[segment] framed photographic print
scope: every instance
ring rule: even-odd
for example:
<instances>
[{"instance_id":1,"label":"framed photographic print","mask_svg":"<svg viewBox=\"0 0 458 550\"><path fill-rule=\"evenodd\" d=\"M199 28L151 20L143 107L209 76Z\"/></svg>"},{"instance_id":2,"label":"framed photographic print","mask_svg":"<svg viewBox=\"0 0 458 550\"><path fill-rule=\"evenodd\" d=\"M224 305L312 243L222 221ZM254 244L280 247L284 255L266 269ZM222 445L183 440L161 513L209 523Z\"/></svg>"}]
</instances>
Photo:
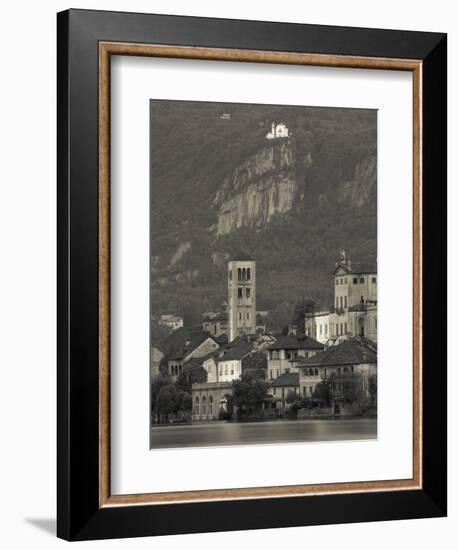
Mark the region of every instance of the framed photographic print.
<instances>
[{"instance_id":1,"label":"framed photographic print","mask_svg":"<svg viewBox=\"0 0 458 550\"><path fill-rule=\"evenodd\" d=\"M446 38L444 34L124 13L69 10L58 16L58 537L75 540L443 516L446 512Z\"/></svg>"}]
</instances>

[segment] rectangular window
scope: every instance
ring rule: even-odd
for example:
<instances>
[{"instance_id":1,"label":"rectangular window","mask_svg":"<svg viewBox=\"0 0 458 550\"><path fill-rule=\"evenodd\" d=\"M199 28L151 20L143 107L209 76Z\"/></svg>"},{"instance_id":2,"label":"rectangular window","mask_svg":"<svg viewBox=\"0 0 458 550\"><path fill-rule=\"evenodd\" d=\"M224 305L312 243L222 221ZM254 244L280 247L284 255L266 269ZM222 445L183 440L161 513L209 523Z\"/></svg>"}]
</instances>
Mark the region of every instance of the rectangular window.
<instances>
[{"instance_id":1,"label":"rectangular window","mask_svg":"<svg viewBox=\"0 0 458 550\"><path fill-rule=\"evenodd\" d=\"M250 288L246 288L246 297L249 298L250 298L251 293L251 289Z\"/></svg>"},{"instance_id":2,"label":"rectangular window","mask_svg":"<svg viewBox=\"0 0 458 550\"><path fill-rule=\"evenodd\" d=\"M242 314L240 311L239 315L239 319L241 322L242 318Z\"/></svg>"},{"instance_id":3,"label":"rectangular window","mask_svg":"<svg viewBox=\"0 0 458 550\"><path fill-rule=\"evenodd\" d=\"M347 324L346 321L344 327L345 325L345 333L349 332L347 330Z\"/></svg>"},{"instance_id":4,"label":"rectangular window","mask_svg":"<svg viewBox=\"0 0 458 550\"><path fill-rule=\"evenodd\" d=\"M249 312L247 312L246 317L248 321L250 319Z\"/></svg>"},{"instance_id":5,"label":"rectangular window","mask_svg":"<svg viewBox=\"0 0 458 550\"><path fill-rule=\"evenodd\" d=\"M232 270L230 270L229 273L229 280L232 280Z\"/></svg>"},{"instance_id":6,"label":"rectangular window","mask_svg":"<svg viewBox=\"0 0 458 550\"><path fill-rule=\"evenodd\" d=\"M376 281L376 277L372 277L372 283L374 283L375 285Z\"/></svg>"},{"instance_id":7,"label":"rectangular window","mask_svg":"<svg viewBox=\"0 0 458 550\"><path fill-rule=\"evenodd\" d=\"M336 279L336 286L339 285L339 279Z\"/></svg>"},{"instance_id":8,"label":"rectangular window","mask_svg":"<svg viewBox=\"0 0 458 550\"><path fill-rule=\"evenodd\" d=\"M360 283L364 283L364 279L362 276L359 280Z\"/></svg>"},{"instance_id":9,"label":"rectangular window","mask_svg":"<svg viewBox=\"0 0 458 550\"><path fill-rule=\"evenodd\" d=\"M329 334L328 333L328 326L326 323L325 328L325 335Z\"/></svg>"},{"instance_id":10,"label":"rectangular window","mask_svg":"<svg viewBox=\"0 0 458 550\"><path fill-rule=\"evenodd\" d=\"M242 288L238 288L238 297L241 298L243 297L243 290Z\"/></svg>"},{"instance_id":11,"label":"rectangular window","mask_svg":"<svg viewBox=\"0 0 458 550\"><path fill-rule=\"evenodd\" d=\"M358 279L357 278L353 278L353 284L358 284Z\"/></svg>"},{"instance_id":12,"label":"rectangular window","mask_svg":"<svg viewBox=\"0 0 458 550\"><path fill-rule=\"evenodd\" d=\"M313 394L313 386L310 386L309 389L310 396L311 395Z\"/></svg>"},{"instance_id":13,"label":"rectangular window","mask_svg":"<svg viewBox=\"0 0 458 550\"><path fill-rule=\"evenodd\" d=\"M303 389L303 395L306 396L306 386L304 386Z\"/></svg>"},{"instance_id":14,"label":"rectangular window","mask_svg":"<svg viewBox=\"0 0 458 550\"><path fill-rule=\"evenodd\" d=\"M347 296L344 296L344 307L347 308Z\"/></svg>"}]
</instances>

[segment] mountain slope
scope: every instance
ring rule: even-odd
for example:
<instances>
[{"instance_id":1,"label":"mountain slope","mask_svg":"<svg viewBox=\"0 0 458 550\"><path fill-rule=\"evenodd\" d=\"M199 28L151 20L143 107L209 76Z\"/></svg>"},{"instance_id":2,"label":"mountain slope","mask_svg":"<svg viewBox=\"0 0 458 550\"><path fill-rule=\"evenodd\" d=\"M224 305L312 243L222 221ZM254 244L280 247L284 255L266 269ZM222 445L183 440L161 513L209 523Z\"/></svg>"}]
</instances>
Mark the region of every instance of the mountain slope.
<instances>
[{"instance_id":1,"label":"mountain slope","mask_svg":"<svg viewBox=\"0 0 458 550\"><path fill-rule=\"evenodd\" d=\"M353 259L374 259L376 255L376 112L367 110L287 107L256 105L224 105L216 103L151 101L151 281L152 311L156 316L167 311L184 315L186 324L198 323L202 312L216 310L226 298L226 260L241 249L257 260L257 308L270 310L269 322L275 330L290 321L295 302L303 296L313 297L322 306L330 301L332 288L331 273L338 253L343 247ZM293 135L289 139L267 140L265 135L272 121L283 121Z\"/></svg>"}]
</instances>

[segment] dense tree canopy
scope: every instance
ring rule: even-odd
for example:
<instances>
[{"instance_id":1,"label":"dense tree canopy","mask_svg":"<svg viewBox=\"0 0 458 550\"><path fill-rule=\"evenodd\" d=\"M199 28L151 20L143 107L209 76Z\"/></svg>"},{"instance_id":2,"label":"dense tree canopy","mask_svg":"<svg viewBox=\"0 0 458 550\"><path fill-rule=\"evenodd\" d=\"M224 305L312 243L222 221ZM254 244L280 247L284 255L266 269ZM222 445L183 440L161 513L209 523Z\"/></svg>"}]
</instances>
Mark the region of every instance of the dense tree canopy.
<instances>
[{"instance_id":1,"label":"dense tree canopy","mask_svg":"<svg viewBox=\"0 0 458 550\"><path fill-rule=\"evenodd\" d=\"M236 380L232 383L233 389L233 404L246 413L253 413L259 410L268 394L269 384L261 379L248 374L243 374L240 380Z\"/></svg>"},{"instance_id":2,"label":"dense tree canopy","mask_svg":"<svg viewBox=\"0 0 458 550\"><path fill-rule=\"evenodd\" d=\"M151 202L152 308L156 313L173 312L184 316L186 326L199 323L203 312L217 310L226 298L226 258L243 249L257 260L257 308L269 311L268 326L277 331L291 322L297 301L303 296L310 296L320 306L330 305L332 293L332 270L339 250L344 249L354 261L368 261L376 258L376 186L365 196L366 177L363 173L360 184L355 185L355 175L358 164L376 156L376 111L357 109L341 109L188 102L152 101L151 106ZM272 218L268 225L255 229L243 228L218 238L215 232L218 210L215 204L215 197L225 178L252 155L268 145L265 136L272 120L284 121L290 129L298 191L292 210ZM230 112L230 119L220 117L223 112Z\"/></svg>"}]
</instances>

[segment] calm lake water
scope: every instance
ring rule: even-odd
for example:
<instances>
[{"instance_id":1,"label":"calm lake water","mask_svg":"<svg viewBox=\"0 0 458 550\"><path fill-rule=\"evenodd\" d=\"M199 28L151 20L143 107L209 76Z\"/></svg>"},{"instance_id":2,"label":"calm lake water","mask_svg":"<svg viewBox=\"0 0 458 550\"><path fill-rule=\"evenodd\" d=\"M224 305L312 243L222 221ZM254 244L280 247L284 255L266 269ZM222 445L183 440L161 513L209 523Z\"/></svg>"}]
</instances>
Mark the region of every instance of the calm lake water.
<instances>
[{"instance_id":1,"label":"calm lake water","mask_svg":"<svg viewBox=\"0 0 458 550\"><path fill-rule=\"evenodd\" d=\"M375 439L377 435L377 420L373 418L355 418L345 419L323 419L242 423L234 423L216 422L212 423L178 426L167 426L155 427L151 429L151 449L163 448L255 444L287 442L311 442L353 440Z\"/></svg>"}]
</instances>

